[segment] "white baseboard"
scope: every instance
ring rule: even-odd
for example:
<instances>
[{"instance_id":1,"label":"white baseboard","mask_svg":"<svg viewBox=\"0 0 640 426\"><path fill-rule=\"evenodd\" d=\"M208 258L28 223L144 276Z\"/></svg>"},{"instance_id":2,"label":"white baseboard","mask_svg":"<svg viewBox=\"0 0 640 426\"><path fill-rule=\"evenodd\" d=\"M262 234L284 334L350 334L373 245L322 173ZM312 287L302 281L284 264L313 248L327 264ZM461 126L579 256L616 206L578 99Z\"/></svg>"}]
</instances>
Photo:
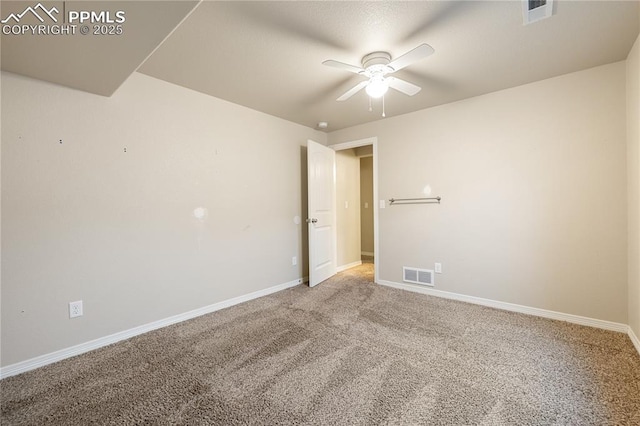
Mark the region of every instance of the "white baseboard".
<instances>
[{"instance_id":1,"label":"white baseboard","mask_svg":"<svg viewBox=\"0 0 640 426\"><path fill-rule=\"evenodd\" d=\"M338 266L336 269L337 273L341 272L354 267L362 265L362 261L357 261L344 265Z\"/></svg>"},{"instance_id":2,"label":"white baseboard","mask_svg":"<svg viewBox=\"0 0 640 426\"><path fill-rule=\"evenodd\" d=\"M136 327L70 347L13 364L0 368L0 379L8 377L22 373L103 347L151 331L194 318L245 302L302 284L305 279L301 278L292 281L240 296L210 305Z\"/></svg>"},{"instance_id":3,"label":"white baseboard","mask_svg":"<svg viewBox=\"0 0 640 426\"><path fill-rule=\"evenodd\" d=\"M521 313L573 323L603 329L625 333L630 333L630 327L625 324L596 319L554 311L487 299L423 287L383 280L378 280L377 283L382 285L443 298L455 300L509 311ZM638 346L636 337L636 348L640 347Z\"/></svg>"},{"instance_id":4,"label":"white baseboard","mask_svg":"<svg viewBox=\"0 0 640 426\"><path fill-rule=\"evenodd\" d=\"M640 354L640 339L635 334L632 328L629 325L628 330L628 334L631 340L639 354Z\"/></svg>"},{"instance_id":5,"label":"white baseboard","mask_svg":"<svg viewBox=\"0 0 640 426\"><path fill-rule=\"evenodd\" d=\"M197 317L280 291L309 281L307 277L299 279L240 296L130 329L57 351L0 368L0 379L23 373L58 361L85 353L138 335ZM419 293L516 312L604 329L627 333L640 355L640 340L629 326L624 324L600 320L520 305L437 290L383 280L377 280L378 284ZM355 262L349 265L344 265L342 271L362 262Z\"/></svg>"},{"instance_id":6,"label":"white baseboard","mask_svg":"<svg viewBox=\"0 0 640 426\"><path fill-rule=\"evenodd\" d=\"M370 252L362 251L361 254L363 256L374 256L374 252Z\"/></svg>"}]
</instances>

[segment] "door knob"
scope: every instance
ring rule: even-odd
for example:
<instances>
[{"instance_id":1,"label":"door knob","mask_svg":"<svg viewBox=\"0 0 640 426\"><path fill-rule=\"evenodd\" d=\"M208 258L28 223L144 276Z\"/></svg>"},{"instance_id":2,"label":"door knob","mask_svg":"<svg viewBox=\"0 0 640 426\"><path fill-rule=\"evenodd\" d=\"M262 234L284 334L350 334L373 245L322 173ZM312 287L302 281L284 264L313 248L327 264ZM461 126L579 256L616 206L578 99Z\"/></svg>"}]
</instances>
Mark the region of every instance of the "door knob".
<instances>
[{"instance_id":1,"label":"door knob","mask_svg":"<svg viewBox=\"0 0 640 426\"><path fill-rule=\"evenodd\" d=\"M310 218L306 219L306 222L309 223L317 223L318 221L318 219L314 218Z\"/></svg>"}]
</instances>

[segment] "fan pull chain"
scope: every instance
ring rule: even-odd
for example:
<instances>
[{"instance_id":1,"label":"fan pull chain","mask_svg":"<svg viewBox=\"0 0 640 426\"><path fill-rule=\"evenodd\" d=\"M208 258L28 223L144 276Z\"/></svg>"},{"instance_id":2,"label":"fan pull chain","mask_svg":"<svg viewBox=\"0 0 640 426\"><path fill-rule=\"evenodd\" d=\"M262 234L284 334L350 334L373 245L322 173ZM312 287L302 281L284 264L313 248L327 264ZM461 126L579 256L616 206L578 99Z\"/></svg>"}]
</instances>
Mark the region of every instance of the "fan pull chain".
<instances>
[{"instance_id":1,"label":"fan pull chain","mask_svg":"<svg viewBox=\"0 0 640 426\"><path fill-rule=\"evenodd\" d=\"M371 112L372 112L372 101L370 96L369 99L369 107L368 111Z\"/></svg>"},{"instance_id":2,"label":"fan pull chain","mask_svg":"<svg viewBox=\"0 0 640 426\"><path fill-rule=\"evenodd\" d=\"M382 117L384 118L386 117L385 110L385 97L383 94L382 99Z\"/></svg>"}]
</instances>

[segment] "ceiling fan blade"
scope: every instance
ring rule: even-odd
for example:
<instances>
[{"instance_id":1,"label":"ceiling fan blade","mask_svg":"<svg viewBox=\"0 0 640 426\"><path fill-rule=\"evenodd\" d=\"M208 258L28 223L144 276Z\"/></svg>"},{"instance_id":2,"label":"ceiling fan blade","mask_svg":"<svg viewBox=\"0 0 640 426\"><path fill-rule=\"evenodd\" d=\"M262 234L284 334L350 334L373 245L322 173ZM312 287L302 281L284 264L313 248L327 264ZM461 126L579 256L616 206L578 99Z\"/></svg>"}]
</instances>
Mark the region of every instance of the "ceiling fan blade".
<instances>
[{"instance_id":1,"label":"ceiling fan blade","mask_svg":"<svg viewBox=\"0 0 640 426\"><path fill-rule=\"evenodd\" d=\"M390 87L403 93L409 96L412 96L420 92L421 89L422 88L414 84L398 78L389 76L385 79Z\"/></svg>"},{"instance_id":2,"label":"ceiling fan blade","mask_svg":"<svg viewBox=\"0 0 640 426\"><path fill-rule=\"evenodd\" d=\"M350 89L338 98L337 97L337 101L344 101L350 98L369 84L369 80L365 80L357 84L357 85Z\"/></svg>"},{"instance_id":3,"label":"ceiling fan blade","mask_svg":"<svg viewBox=\"0 0 640 426\"><path fill-rule=\"evenodd\" d=\"M323 62L322 63L322 64L328 66L348 71L354 73L359 74L364 72L364 69L351 65L333 60L327 60Z\"/></svg>"},{"instance_id":4,"label":"ceiling fan blade","mask_svg":"<svg viewBox=\"0 0 640 426\"><path fill-rule=\"evenodd\" d=\"M430 45L426 44L421 44L421 45L399 57L387 65L395 71L397 71L434 53L434 49Z\"/></svg>"}]
</instances>

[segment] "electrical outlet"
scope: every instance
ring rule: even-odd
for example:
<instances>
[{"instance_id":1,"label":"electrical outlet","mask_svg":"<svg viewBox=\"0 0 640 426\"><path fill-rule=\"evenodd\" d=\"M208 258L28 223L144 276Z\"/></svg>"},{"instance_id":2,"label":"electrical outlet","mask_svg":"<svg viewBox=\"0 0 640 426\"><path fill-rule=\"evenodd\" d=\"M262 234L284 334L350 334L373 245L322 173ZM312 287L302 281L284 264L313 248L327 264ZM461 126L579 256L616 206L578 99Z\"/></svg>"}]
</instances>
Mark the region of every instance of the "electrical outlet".
<instances>
[{"instance_id":1,"label":"electrical outlet","mask_svg":"<svg viewBox=\"0 0 640 426\"><path fill-rule=\"evenodd\" d=\"M435 263L435 273L442 273L442 264L440 263Z\"/></svg>"},{"instance_id":2,"label":"electrical outlet","mask_svg":"<svg viewBox=\"0 0 640 426\"><path fill-rule=\"evenodd\" d=\"M297 256L293 256L292 259L292 266L296 266L297 264Z\"/></svg>"},{"instance_id":3,"label":"electrical outlet","mask_svg":"<svg viewBox=\"0 0 640 426\"><path fill-rule=\"evenodd\" d=\"M83 315L83 303L81 299L80 301L70 302L69 305L69 317L72 318L78 317Z\"/></svg>"}]
</instances>

